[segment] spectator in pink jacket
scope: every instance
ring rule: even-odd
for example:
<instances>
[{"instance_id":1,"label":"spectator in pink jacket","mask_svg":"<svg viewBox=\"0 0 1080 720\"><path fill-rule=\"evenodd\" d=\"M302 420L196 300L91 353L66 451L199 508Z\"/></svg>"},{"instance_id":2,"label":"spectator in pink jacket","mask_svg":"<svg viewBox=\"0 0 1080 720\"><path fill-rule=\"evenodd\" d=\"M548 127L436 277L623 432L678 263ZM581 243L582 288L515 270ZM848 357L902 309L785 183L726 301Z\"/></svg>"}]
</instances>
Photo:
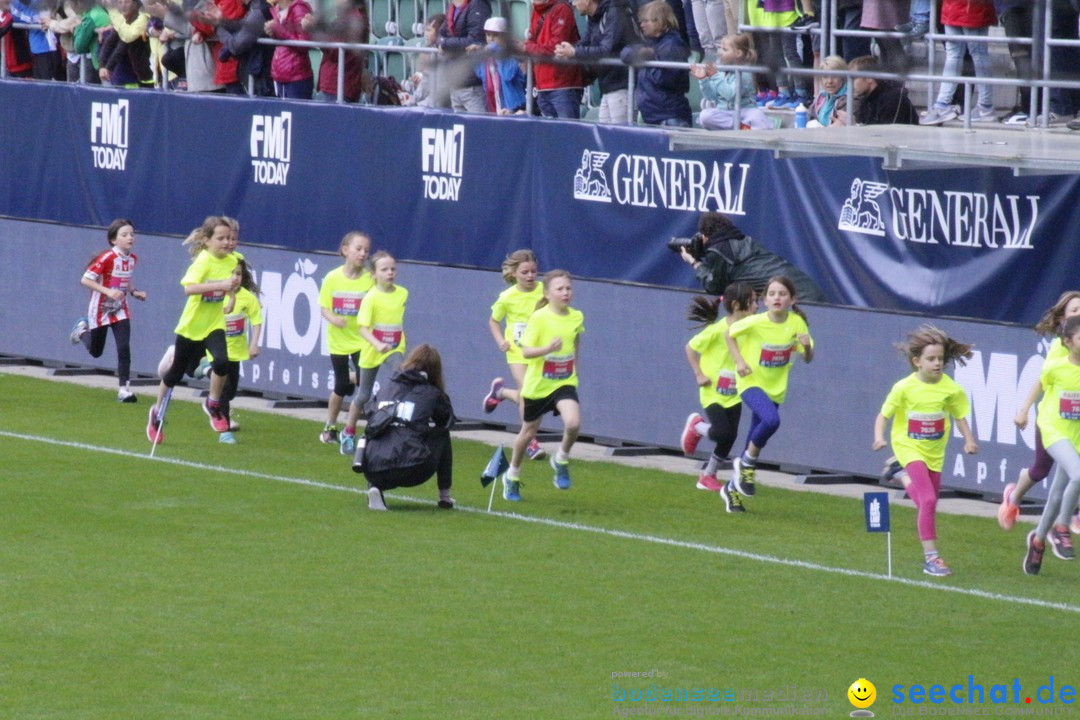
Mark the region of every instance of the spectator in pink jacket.
<instances>
[{"instance_id":1,"label":"spectator in pink jacket","mask_svg":"<svg viewBox=\"0 0 1080 720\"><path fill-rule=\"evenodd\" d=\"M277 96L281 98L293 98L311 100L314 88L314 76L307 48L278 46L275 50L271 68L271 76L274 82ZM312 9L306 0L274 0L271 10L272 20L266 22L265 28L267 35L273 38L283 40L311 40L310 35L304 22L304 18L312 14Z\"/></svg>"}]
</instances>

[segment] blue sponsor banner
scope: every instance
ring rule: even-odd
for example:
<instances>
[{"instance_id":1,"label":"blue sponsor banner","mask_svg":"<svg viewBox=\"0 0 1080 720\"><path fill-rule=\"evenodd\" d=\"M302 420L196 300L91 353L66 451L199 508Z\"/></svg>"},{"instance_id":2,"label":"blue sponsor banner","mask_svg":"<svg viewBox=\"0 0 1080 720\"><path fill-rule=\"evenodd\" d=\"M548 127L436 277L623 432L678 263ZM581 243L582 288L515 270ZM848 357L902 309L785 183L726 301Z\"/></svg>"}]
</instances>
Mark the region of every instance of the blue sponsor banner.
<instances>
[{"instance_id":1,"label":"blue sponsor banner","mask_svg":"<svg viewBox=\"0 0 1080 720\"><path fill-rule=\"evenodd\" d=\"M873 533L890 531L889 499L888 493L881 492L864 493L864 513L867 532Z\"/></svg>"},{"instance_id":2,"label":"blue sponsor banner","mask_svg":"<svg viewBox=\"0 0 1080 720\"><path fill-rule=\"evenodd\" d=\"M689 288L697 285L690 268L664 246L669 237L691 235L701 211L722 211L764 246L807 272L836 304L1033 324L1080 272L1080 257L1062 239L1079 220L1077 176L1015 177L1006 169L978 168L935 171L884 171L876 159L849 157L775 159L769 151L671 151L666 134L650 129L401 109L379 109L287 101L127 91L61 84L0 81L0 102L34 122L0 125L0 215L100 227L115 217L131 217L144 232L183 235L210 213L238 217L246 240L301 251L334 251L344 232L360 228L400 259L468 267L496 268L508 251L527 246L538 254L542 270L564 266L577 276Z\"/></svg>"}]
</instances>

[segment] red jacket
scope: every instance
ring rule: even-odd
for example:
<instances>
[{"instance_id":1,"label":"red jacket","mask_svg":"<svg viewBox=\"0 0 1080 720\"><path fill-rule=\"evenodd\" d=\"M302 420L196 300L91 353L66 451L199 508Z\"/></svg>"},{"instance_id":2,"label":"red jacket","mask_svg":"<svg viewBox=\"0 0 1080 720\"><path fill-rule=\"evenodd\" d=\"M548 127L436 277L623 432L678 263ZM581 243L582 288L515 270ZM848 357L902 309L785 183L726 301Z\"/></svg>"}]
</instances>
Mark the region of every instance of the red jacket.
<instances>
[{"instance_id":1,"label":"red jacket","mask_svg":"<svg viewBox=\"0 0 1080 720\"><path fill-rule=\"evenodd\" d=\"M967 28L980 28L992 26L998 23L997 14L992 0L943 0L941 8L941 21L942 25Z\"/></svg>"},{"instance_id":2,"label":"red jacket","mask_svg":"<svg viewBox=\"0 0 1080 720\"><path fill-rule=\"evenodd\" d=\"M271 76L274 81L280 83L290 83L313 77L308 48L275 47L271 68ZM310 35L301 27L301 19L312 12L310 5L304 0L296 0L282 13L276 5L270 10L274 20L272 36L277 39L300 40L311 40Z\"/></svg>"},{"instance_id":3,"label":"red jacket","mask_svg":"<svg viewBox=\"0 0 1080 720\"><path fill-rule=\"evenodd\" d=\"M0 37L5 45L5 56L8 72L13 76L24 73L29 73L32 69L32 56L30 50L27 32L23 30L16 30L11 27L14 20L10 12L0 10Z\"/></svg>"},{"instance_id":4,"label":"red jacket","mask_svg":"<svg viewBox=\"0 0 1080 720\"><path fill-rule=\"evenodd\" d=\"M565 0L546 0L532 5L532 13L528 39L525 44L525 51L531 55L540 55L553 56L555 46L564 41L574 45L579 41L580 37L572 8ZM584 88L583 77L579 67L572 65L558 65L539 63L534 63L535 87L539 91L557 89Z\"/></svg>"}]
</instances>

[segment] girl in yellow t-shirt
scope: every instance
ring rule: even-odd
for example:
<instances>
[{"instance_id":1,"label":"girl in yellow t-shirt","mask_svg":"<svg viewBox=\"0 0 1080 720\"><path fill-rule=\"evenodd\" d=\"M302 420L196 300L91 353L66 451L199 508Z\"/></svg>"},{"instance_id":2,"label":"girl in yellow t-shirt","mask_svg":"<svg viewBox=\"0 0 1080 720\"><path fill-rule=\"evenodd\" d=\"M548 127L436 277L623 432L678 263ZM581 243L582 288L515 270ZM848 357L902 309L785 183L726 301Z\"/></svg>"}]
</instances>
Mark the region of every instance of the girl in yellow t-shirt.
<instances>
[{"instance_id":1,"label":"girl in yellow t-shirt","mask_svg":"<svg viewBox=\"0 0 1080 720\"><path fill-rule=\"evenodd\" d=\"M961 364L972 356L972 346L957 342L935 327L924 325L908 334L907 343L900 346L916 372L894 384L875 420L873 449L878 450L886 446L884 435L887 419L893 416L891 436L892 450L907 473L900 478L917 509L917 530L924 549L924 573L933 576L947 576L952 572L936 550L936 505L939 493L946 446L951 430L950 418L954 418L964 440L964 453L973 454L979 450L966 419L970 406L966 391L942 371L951 360Z\"/></svg>"},{"instance_id":2,"label":"girl in yellow t-shirt","mask_svg":"<svg viewBox=\"0 0 1080 720\"><path fill-rule=\"evenodd\" d=\"M805 315L798 307L794 284L787 276L772 276L767 283L764 298L766 312L752 315L733 324L726 331L726 342L736 365L738 393L743 403L751 409L752 417L746 449L734 460L733 485L735 490L745 496L754 496L756 465L760 452L781 424L778 409L785 399L793 352L803 356L806 363L814 359L813 341L809 334Z\"/></svg>"},{"instance_id":3,"label":"girl in yellow t-shirt","mask_svg":"<svg viewBox=\"0 0 1080 720\"><path fill-rule=\"evenodd\" d=\"M580 337L584 332L583 313L569 306L573 296L571 277L566 270L551 270L543 278L543 296L536 311L532 314L520 339L521 355L528 363L520 393L522 426L515 440L509 468L503 477L503 498L512 501L520 501L520 468L528 445L534 440L543 416L549 411L562 418L564 429L559 451L551 459L555 486L562 490L569 489L571 482L569 472L569 454L578 436L580 425L580 410L577 392Z\"/></svg>"},{"instance_id":4,"label":"girl in yellow t-shirt","mask_svg":"<svg viewBox=\"0 0 1080 720\"><path fill-rule=\"evenodd\" d=\"M483 402L483 412L488 414L494 411L502 400L510 400L520 405L520 389L523 384L527 361L521 354L519 341L529 319L543 296L542 286L537 282L538 264L535 256L530 250L522 249L511 253L502 264L502 276L510 286L500 294L492 306L489 321L489 329L500 352L504 353L515 383L515 388L509 388L502 377L495 378ZM546 454L535 438L525 451L529 459L542 459Z\"/></svg>"},{"instance_id":5,"label":"girl in yellow t-shirt","mask_svg":"<svg viewBox=\"0 0 1080 720\"><path fill-rule=\"evenodd\" d=\"M1005 486L1001 503L998 510L998 521L1001 528L1009 531L1013 527L1019 514L1019 506L1024 496L1034 485L1048 477L1054 462L1046 451L1039 426L1036 422L1034 451L1035 457L1032 466L1021 470L1017 482ZM1080 315L1080 291L1067 291L1061 295L1056 303L1046 311L1035 327L1035 331L1041 336L1055 336L1048 349L1043 368L1049 363L1061 361L1068 357L1068 352L1058 337L1064 321L1071 317ZM1042 381L1037 381L1032 387L1024 403L1017 412L1014 422L1021 430L1026 429L1030 411L1042 392ZM1037 408L1040 415L1045 409L1041 402ZM1080 516L1073 522L1080 528Z\"/></svg>"},{"instance_id":6,"label":"girl in yellow t-shirt","mask_svg":"<svg viewBox=\"0 0 1080 720\"><path fill-rule=\"evenodd\" d=\"M684 454L693 455L702 437L706 435L716 444L697 483L697 488L720 492L728 512L744 512L740 496L730 483L722 484L717 480L716 473L720 462L727 458L737 436L742 405L737 392L735 362L727 346L724 333L731 325L754 312L757 302L756 295L749 283L737 282L726 287L722 297L714 300L704 296L695 296L688 319L709 324L686 344L685 353L700 391L700 402L709 421L696 412L689 414L680 439ZM718 318L721 301L728 314L725 318Z\"/></svg>"},{"instance_id":7,"label":"girl in yellow t-shirt","mask_svg":"<svg viewBox=\"0 0 1080 720\"><path fill-rule=\"evenodd\" d=\"M220 434L220 442L234 445L235 441L231 431L237 428L231 413L231 401L236 397L240 376L241 362L258 356L263 320L262 310L258 298L260 292L246 260L239 258L234 272L240 279L240 285L235 294L235 302L232 308L225 316L225 329L228 360L228 370L226 382L221 397L221 410L229 422L229 430Z\"/></svg>"},{"instance_id":8,"label":"girl in yellow t-shirt","mask_svg":"<svg viewBox=\"0 0 1080 720\"><path fill-rule=\"evenodd\" d=\"M363 299L374 285L373 277L366 267L371 245L370 237L361 232L353 231L343 237L339 250L345 261L343 265L327 273L320 288L319 301L321 314L327 323L327 341L334 377L334 387L328 401L327 422L319 437L322 443L338 445L339 441L337 422L344 398L352 394L356 387L350 372L350 360L357 377L360 373L359 360L364 341L359 334L357 319Z\"/></svg>"},{"instance_id":9,"label":"girl in yellow t-shirt","mask_svg":"<svg viewBox=\"0 0 1080 720\"><path fill-rule=\"evenodd\" d=\"M344 455L353 455L355 451L355 428L360 415L371 396L379 371L386 367L385 377L392 377L402 365L406 344L403 321L408 292L405 288L395 284L396 272L396 261L388 252L378 251L370 259L370 270L374 280L374 288L365 295L356 319L358 332L364 341L360 354L357 388L349 409L348 420L340 438L340 452Z\"/></svg>"},{"instance_id":10,"label":"girl in yellow t-shirt","mask_svg":"<svg viewBox=\"0 0 1080 720\"><path fill-rule=\"evenodd\" d=\"M203 406L213 430L221 434L229 430L228 419L222 411L220 402L228 374L228 358L226 342L224 308L235 300L231 296L239 286L239 277L233 272L237 263L237 256L230 252L232 237L232 219L221 216L209 216L200 227L192 231L184 242L193 257L193 261L181 281L187 300L175 332L176 339L159 366L162 379L155 404L150 408L147 430L148 439L156 445L164 441L157 412L167 391L178 383L184 375L193 373L206 352L212 356L209 395Z\"/></svg>"},{"instance_id":11,"label":"girl in yellow t-shirt","mask_svg":"<svg viewBox=\"0 0 1080 720\"><path fill-rule=\"evenodd\" d=\"M1038 574L1041 568L1046 539L1050 538L1053 554L1064 560L1073 560L1075 555L1067 522L1080 497L1080 316L1073 316L1066 321L1060 333L1061 340L1068 353L1064 360L1044 363L1040 379L1045 398L1037 418L1046 450L1056 464L1056 470L1039 523L1027 536L1027 551L1023 567L1025 574Z\"/></svg>"}]
</instances>

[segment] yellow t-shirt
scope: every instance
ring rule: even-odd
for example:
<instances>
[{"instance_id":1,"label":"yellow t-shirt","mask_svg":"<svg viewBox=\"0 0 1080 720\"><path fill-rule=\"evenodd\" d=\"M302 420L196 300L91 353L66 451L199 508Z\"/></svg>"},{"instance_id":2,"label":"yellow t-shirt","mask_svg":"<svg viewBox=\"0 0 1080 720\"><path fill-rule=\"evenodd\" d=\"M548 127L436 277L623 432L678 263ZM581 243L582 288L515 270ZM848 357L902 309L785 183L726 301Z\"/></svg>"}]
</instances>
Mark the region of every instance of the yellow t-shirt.
<instances>
[{"instance_id":1,"label":"yellow t-shirt","mask_svg":"<svg viewBox=\"0 0 1080 720\"><path fill-rule=\"evenodd\" d=\"M1069 354L1059 338L1054 338L1049 347L1047 353L1041 372L1045 373L1052 364L1062 362L1067 360ZM1037 406L1036 423L1039 417L1045 412L1053 412L1052 403L1045 391Z\"/></svg>"},{"instance_id":2,"label":"yellow t-shirt","mask_svg":"<svg viewBox=\"0 0 1080 720\"><path fill-rule=\"evenodd\" d=\"M328 323L327 330L327 340L329 352L335 355L350 355L359 351L367 344L359 334L357 320L364 296L374 287L374 280L369 272L365 270L355 279L348 278L344 272L344 265L327 273L323 280L319 294L319 305L337 315L345 318L346 324L344 328Z\"/></svg>"},{"instance_id":3,"label":"yellow t-shirt","mask_svg":"<svg viewBox=\"0 0 1080 720\"><path fill-rule=\"evenodd\" d=\"M396 352L405 353L406 341L403 325L403 320L408 292L403 286L395 285L390 292L381 291L376 287L366 294L360 307L357 319L358 326L369 328L380 341L390 343L393 347L385 353L379 353L369 342L364 342L361 351L359 367L366 369L378 367L392 354Z\"/></svg>"},{"instance_id":4,"label":"yellow t-shirt","mask_svg":"<svg viewBox=\"0 0 1080 720\"><path fill-rule=\"evenodd\" d=\"M245 288L239 288L236 293L236 297L233 311L225 316L225 328L228 358L232 363L250 359L249 340L248 335L249 325L263 325L263 317L261 307L256 296Z\"/></svg>"},{"instance_id":5,"label":"yellow t-shirt","mask_svg":"<svg viewBox=\"0 0 1080 720\"><path fill-rule=\"evenodd\" d=\"M519 342L527 323L543 294L542 284L538 282L530 292L522 292L516 284L504 290L491 307L491 318L500 324L505 318L505 327L504 336L510 346L506 353L507 362L513 364L524 364L528 362L521 354Z\"/></svg>"},{"instance_id":6,"label":"yellow t-shirt","mask_svg":"<svg viewBox=\"0 0 1080 720\"><path fill-rule=\"evenodd\" d=\"M689 342L689 347L700 355L701 372L709 378L710 383L699 388L700 401L703 408L716 404L727 409L741 403L737 388L737 376L734 360L730 354L725 337L725 332L729 326L728 318L721 318L695 335Z\"/></svg>"},{"instance_id":7,"label":"yellow t-shirt","mask_svg":"<svg viewBox=\"0 0 1080 720\"><path fill-rule=\"evenodd\" d=\"M212 331L225 329L224 302L226 294L223 290L188 296L184 309L174 332L178 335L194 341L204 340ZM231 254L218 259L208 251L204 250L197 255L180 282L183 286L228 280L232 275L237 264L237 258Z\"/></svg>"},{"instance_id":8,"label":"yellow t-shirt","mask_svg":"<svg viewBox=\"0 0 1080 720\"><path fill-rule=\"evenodd\" d=\"M1066 355L1066 360L1053 362L1047 361L1044 365L1040 379L1045 394L1037 419L1038 426L1041 433L1044 447L1048 448L1056 442L1066 440L1080 451L1080 367L1068 360Z\"/></svg>"},{"instance_id":9,"label":"yellow t-shirt","mask_svg":"<svg viewBox=\"0 0 1080 720\"><path fill-rule=\"evenodd\" d=\"M950 435L952 417L963 418L970 413L970 404L965 390L949 376L943 375L937 383L924 383L915 372L894 384L882 406L880 412L886 418L892 417L891 446L899 462L903 465L920 460L926 463L929 470L940 472L944 464L945 448Z\"/></svg>"},{"instance_id":10,"label":"yellow t-shirt","mask_svg":"<svg viewBox=\"0 0 1080 720\"><path fill-rule=\"evenodd\" d=\"M541 399L547 397L560 387L578 385L576 361L577 338L585 331L582 312L568 307L566 315L556 314L548 304L532 314L520 339L520 345L524 347L546 347L558 337L562 339L562 347L557 351L526 360L527 364L523 387L521 393L524 398Z\"/></svg>"},{"instance_id":11,"label":"yellow t-shirt","mask_svg":"<svg viewBox=\"0 0 1080 720\"><path fill-rule=\"evenodd\" d=\"M808 334L808 328L802 317L791 311L782 323L773 322L766 311L742 319L731 325L728 332L736 340L741 355L752 371L751 375L737 377L737 389L740 395L750 387L759 387L773 401L779 404L785 400L793 352L803 354L803 348L796 338L801 334Z\"/></svg>"}]
</instances>

